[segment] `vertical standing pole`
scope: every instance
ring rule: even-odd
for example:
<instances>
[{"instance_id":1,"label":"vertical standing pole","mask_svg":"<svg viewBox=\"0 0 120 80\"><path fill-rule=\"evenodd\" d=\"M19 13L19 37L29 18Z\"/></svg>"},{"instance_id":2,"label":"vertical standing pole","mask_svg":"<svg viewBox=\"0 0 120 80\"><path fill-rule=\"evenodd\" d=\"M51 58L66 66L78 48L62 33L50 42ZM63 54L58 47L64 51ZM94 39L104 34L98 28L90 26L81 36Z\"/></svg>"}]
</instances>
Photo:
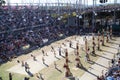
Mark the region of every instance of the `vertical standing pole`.
<instances>
[{"instance_id":1,"label":"vertical standing pole","mask_svg":"<svg viewBox=\"0 0 120 80\"><path fill-rule=\"evenodd\" d=\"M110 39L112 39L112 26L110 26Z\"/></svg>"},{"instance_id":2,"label":"vertical standing pole","mask_svg":"<svg viewBox=\"0 0 120 80\"><path fill-rule=\"evenodd\" d=\"M71 72L68 64L69 61L68 56L68 52L66 48L65 59L65 63L63 67L66 69L65 76L66 77L67 77L71 76Z\"/></svg>"},{"instance_id":3,"label":"vertical standing pole","mask_svg":"<svg viewBox=\"0 0 120 80\"><path fill-rule=\"evenodd\" d=\"M110 41L109 40L109 28L107 26L106 35L106 39L107 37L106 42Z\"/></svg>"},{"instance_id":4,"label":"vertical standing pole","mask_svg":"<svg viewBox=\"0 0 120 80\"><path fill-rule=\"evenodd\" d=\"M113 2L110 0L110 4Z\"/></svg>"},{"instance_id":5,"label":"vertical standing pole","mask_svg":"<svg viewBox=\"0 0 120 80\"><path fill-rule=\"evenodd\" d=\"M95 18L94 13L94 5L95 7L94 1L96 0L93 0L93 7L92 18L92 31L93 31L95 27L94 24L94 16Z\"/></svg>"},{"instance_id":6,"label":"vertical standing pole","mask_svg":"<svg viewBox=\"0 0 120 80\"><path fill-rule=\"evenodd\" d=\"M70 9L68 10L69 12L68 12L68 26L69 26L69 18L70 18ZM68 8L68 5L67 5L67 8ZM68 3L67 3L68 4Z\"/></svg>"},{"instance_id":7,"label":"vertical standing pole","mask_svg":"<svg viewBox=\"0 0 120 80\"><path fill-rule=\"evenodd\" d=\"M88 0L86 0L86 5L88 8Z\"/></svg>"},{"instance_id":8,"label":"vertical standing pole","mask_svg":"<svg viewBox=\"0 0 120 80\"><path fill-rule=\"evenodd\" d=\"M60 4L59 0L58 1L58 15L60 15Z\"/></svg>"},{"instance_id":9,"label":"vertical standing pole","mask_svg":"<svg viewBox=\"0 0 120 80\"><path fill-rule=\"evenodd\" d=\"M76 67L80 68L84 67L83 66L80 59L79 58L79 52L77 50L77 54L75 59L76 63Z\"/></svg>"},{"instance_id":10,"label":"vertical standing pole","mask_svg":"<svg viewBox=\"0 0 120 80\"><path fill-rule=\"evenodd\" d=\"M24 2L25 1L21 0L21 5L24 3Z\"/></svg>"},{"instance_id":11,"label":"vertical standing pole","mask_svg":"<svg viewBox=\"0 0 120 80\"><path fill-rule=\"evenodd\" d=\"M95 38L93 33L92 37L93 35L92 39L93 43L92 41L93 47L92 46L93 50L92 54L95 55L95 44L96 46L95 42Z\"/></svg>"},{"instance_id":12,"label":"vertical standing pole","mask_svg":"<svg viewBox=\"0 0 120 80\"><path fill-rule=\"evenodd\" d=\"M79 6L77 5L79 5L78 0L76 0L76 12L78 12L78 10Z\"/></svg>"},{"instance_id":13,"label":"vertical standing pole","mask_svg":"<svg viewBox=\"0 0 120 80\"><path fill-rule=\"evenodd\" d=\"M103 28L102 35L102 46L104 46L104 30Z\"/></svg>"},{"instance_id":14,"label":"vertical standing pole","mask_svg":"<svg viewBox=\"0 0 120 80\"><path fill-rule=\"evenodd\" d=\"M31 5L31 4L30 0L29 1L29 5Z\"/></svg>"},{"instance_id":15,"label":"vertical standing pole","mask_svg":"<svg viewBox=\"0 0 120 80\"><path fill-rule=\"evenodd\" d=\"M79 17L78 12L78 0L76 0L76 26L78 29L78 15Z\"/></svg>"},{"instance_id":16,"label":"vertical standing pole","mask_svg":"<svg viewBox=\"0 0 120 80\"><path fill-rule=\"evenodd\" d=\"M7 1L7 6L9 6L10 1L8 0Z\"/></svg>"},{"instance_id":17,"label":"vertical standing pole","mask_svg":"<svg viewBox=\"0 0 120 80\"><path fill-rule=\"evenodd\" d=\"M33 1L33 6L34 4L34 0Z\"/></svg>"},{"instance_id":18,"label":"vertical standing pole","mask_svg":"<svg viewBox=\"0 0 120 80\"><path fill-rule=\"evenodd\" d=\"M114 17L113 21L114 19L114 23L115 25L116 16L116 12L115 8L114 9L114 15L113 19ZM114 6L114 8L116 4L117 2L117 0L114 0Z\"/></svg>"},{"instance_id":19,"label":"vertical standing pole","mask_svg":"<svg viewBox=\"0 0 120 80\"><path fill-rule=\"evenodd\" d=\"M26 2L27 4L26 0L24 0L24 6L26 6Z\"/></svg>"},{"instance_id":20,"label":"vertical standing pole","mask_svg":"<svg viewBox=\"0 0 120 80\"><path fill-rule=\"evenodd\" d=\"M80 13L82 5L82 0L79 0L79 13Z\"/></svg>"},{"instance_id":21,"label":"vertical standing pole","mask_svg":"<svg viewBox=\"0 0 120 80\"><path fill-rule=\"evenodd\" d=\"M7 0L8 9L10 9L10 0Z\"/></svg>"},{"instance_id":22,"label":"vertical standing pole","mask_svg":"<svg viewBox=\"0 0 120 80\"><path fill-rule=\"evenodd\" d=\"M87 39L85 36L85 51L87 55L88 46Z\"/></svg>"},{"instance_id":23,"label":"vertical standing pole","mask_svg":"<svg viewBox=\"0 0 120 80\"><path fill-rule=\"evenodd\" d=\"M98 30L98 50L100 50L100 32Z\"/></svg>"},{"instance_id":24,"label":"vertical standing pole","mask_svg":"<svg viewBox=\"0 0 120 80\"><path fill-rule=\"evenodd\" d=\"M85 28L85 12L83 16L84 16L84 21L83 28ZM85 0L84 1L84 11L85 9Z\"/></svg>"},{"instance_id":25,"label":"vertical standing pole","mask_svg":"<svg viewBox=\"0 0 120 80\"><path fill-rule=\"evenodd\" d=\"M79 67L77 68L83 67L83 66L80 59L79 58L79 45L80 44L76 43L76 48L77 52L75 60L76 62L76 67Z\"/></svg>"},{"instance_id":26,"label":"vertical standing pole","mask_svg":"<svg viewBox=\"0 0 120 80\"><path fill-rule=\"evenodd\" d=\"M47 13L48 11L47 0L46 0L45 7Z\"/></svg>"},{"instance_id":27,"label":"vertical standing pole","mask_svg":"<svg viewBox=\"0 0 120 80\"><path fill-rule=\"evenodd\" d=\"M40 0L39 1L39 8L40 6Z\"/></svg>"}]
</instances>

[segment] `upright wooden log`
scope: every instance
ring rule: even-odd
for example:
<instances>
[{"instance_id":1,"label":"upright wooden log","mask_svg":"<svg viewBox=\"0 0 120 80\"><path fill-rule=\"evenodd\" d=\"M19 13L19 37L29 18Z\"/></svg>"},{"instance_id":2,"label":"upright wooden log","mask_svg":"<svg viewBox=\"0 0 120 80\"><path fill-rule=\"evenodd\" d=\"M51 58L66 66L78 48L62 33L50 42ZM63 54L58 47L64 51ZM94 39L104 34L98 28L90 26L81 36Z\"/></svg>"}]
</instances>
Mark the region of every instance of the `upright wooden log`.
<instances>
[{"instance_id":1,"label":"upright wooden log","mask_svg":"<svg viewBox=\"0 0 120 80\"><path fill-rule=\"evenodd\" d=\"M66 69L65 73L65 77L67 77L71 76L71 73L68 62L69 62L68 56L68 52L66 48L65 59L65 63L63 67Z\"/></svg>"},{"instance_id":2,"label":"upright wooden log","mask_svg":"<svg viewBox=\"0 0 120 80\"><path fill-rule=\"evenodd\" d=\"M110 26L110 39L112 39L112 26Z\"/></svg>"},{"instance_id":3,"label":"upright wooden log","mask_svg":"<svg viewBox=\"0 0 120 80\"><path fill-rule=\"evenodd\" d=\"M93 49L92 54L96 55L95 54L95 48L96 44L95 43L95 39L94 34L92 39L93 43L92 41Z\"/></svg>"},{"instance_id":4,"label":"upright wooden log","mask_svg":"<svg viewBox=\"0 0 120 80\"><path fill-rule=\"evenodd\" d=\"M104 46L104 30L103 28L102 35L102 46Z\"/></svg>"},{"instance_id":5,"label":"upright wooden log","mask_svg":"<svg viewBox=\"0 0 120 80\"><path fill-rule=\"evenodd\" d=\"M98 50L100 50L100 32L98 30Z\"/></svg>"},{"instance_id":6,"label":"upright wooden log","mask_svg":"<svg viewBox=\"0 0 120 80\"><path fill-rule=\"evenodd\" d=\"M87 38L85 36L85 52L87 55L88 45L87 46L88 42L87 44Z\"/></svg>"},{"instance_id":7,"label":"upright wooden log","mask_svg":"<svg viewBox=\"0 0 120 80\"><path fill-rule=\"evenodd\" d=\"M109 42L109 28L107 26L106 35L106 39L107 37L106 42Z\"/></svg>"}]
</instances>

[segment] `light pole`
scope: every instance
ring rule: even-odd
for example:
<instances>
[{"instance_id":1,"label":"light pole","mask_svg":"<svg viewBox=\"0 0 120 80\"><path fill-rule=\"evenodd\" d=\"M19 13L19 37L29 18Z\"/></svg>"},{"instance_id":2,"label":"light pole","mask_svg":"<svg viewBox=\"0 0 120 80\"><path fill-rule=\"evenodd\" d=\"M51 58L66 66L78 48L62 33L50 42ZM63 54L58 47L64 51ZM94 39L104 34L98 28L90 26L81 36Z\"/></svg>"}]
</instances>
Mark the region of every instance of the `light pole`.
<instances>
[{"instance_id":1,"label":"light pole","mask_svg":"<svg viewBox=\"0 0 120 80\"><path fill-rule=\"evenodd\" d=\"M40 0L39 1L39 7L40 5Z\"/></svg>"},{"instance_id":2,"label":"light pole","mask_svg":"<svg viewBox=\"0 0 120 80\"><path fill-rule=\"evenodd\" d=\"M76 25L78 28L78 19L79 15L77 13L76 18Z\"/></svg>"},{"instance_id":3,"label":"light pole","mask_svg":"<svg viewBox=\"0 0 120 80\"><path fill-rule=\"evenodd\" d=\"M82 19L82 15L80 14L78 15L77 13L76 18L76 26L79 34L80 21Z\"/></svg>"},{"instance_id":4,"label":"light pole","mask_svg":"<svg viewBox=\"0 0 120 80\"><path fill-rule=\"evenodd\" d=\"M95 28L95 16L97 16L97 13L95 12L96 0L93 0L93 5L92 18L92 32Z\"/></svg>"},{"instance_id":5,"label":"light pole","mask_svg":"<svg viewBox=\"0 0 120 80\"><path fill-rule=\"evenodd\" d=\"M58 15L60 15L60 4L59 0L58 1Z\"/></svg>"},{"instance_id":6,"label":"light pole","mask_svg":"<svg viewBox=\"0 0 120 80\"><path fill-rule=\"evenodd\" d=\"M83 15L84 17L84 21L83 28L85 28L85 13ZM85 0L84 1L84 11L85 9Z\"/></svg>"},{"instance_id":7,"label":"light pole","mask_svg":"<svg viewBox=\"0 0 120 80\"><path fill-rule=\"evenodd\" d=\"M95 1L96 0L93 0L93 7L92 18L92 31L93 31L95 27L94 24L95 17L94 13Z\"/></svg>"},{"instance_id":8,"label":"light pole","mask_svg":"<svg viewBox=\"0 0 120 80\"><path fill-rule=\"evenodd\" d=\"M7 4L10 8L10 0L7 0Z\"/></svg>"},{"instance_id":9,"label":"light pole","mask_svg":"<svg viewBox=\"0 0 120 80\"><path fill-rule=\"evenodd\" d=\"M115 25L116 16L116 13L115 6L117 2L117 0L114 0L114 13L113 20Z\"/></svg>"}]
</instances>

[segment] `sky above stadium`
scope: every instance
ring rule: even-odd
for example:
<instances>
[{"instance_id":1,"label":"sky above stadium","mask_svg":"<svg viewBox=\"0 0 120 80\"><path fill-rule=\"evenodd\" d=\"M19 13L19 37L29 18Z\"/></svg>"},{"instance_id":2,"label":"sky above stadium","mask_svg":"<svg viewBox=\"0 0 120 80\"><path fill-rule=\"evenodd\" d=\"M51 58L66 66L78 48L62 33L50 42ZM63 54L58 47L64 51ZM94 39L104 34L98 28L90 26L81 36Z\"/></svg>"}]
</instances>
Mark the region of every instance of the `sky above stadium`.
<instances>
[{"instance_id":1,"label":"sky above stadium","mask_svg":"<svg viewBox=\"0 0 120 80\"><path fill-rule=\"evenodd\" d=\"M57 0L6 0L6 2L15 3L21 4L24 3L29 3L27 4L32 3L57 3L59 1ZM60 2L65 3L76 3L76 1L78 2L79 1L83 2L82 3L82 5L85 1L85 4L92 5L93 4L93 0L87 0L83 1L85 0L59 0ZM110 4L114 3L114 1L116 1L118 3L120 3L120 0L107 0L109 1L106 3ZM96 0L96 4L100 4L99 0Z\"/></svg>"}]
</instances>

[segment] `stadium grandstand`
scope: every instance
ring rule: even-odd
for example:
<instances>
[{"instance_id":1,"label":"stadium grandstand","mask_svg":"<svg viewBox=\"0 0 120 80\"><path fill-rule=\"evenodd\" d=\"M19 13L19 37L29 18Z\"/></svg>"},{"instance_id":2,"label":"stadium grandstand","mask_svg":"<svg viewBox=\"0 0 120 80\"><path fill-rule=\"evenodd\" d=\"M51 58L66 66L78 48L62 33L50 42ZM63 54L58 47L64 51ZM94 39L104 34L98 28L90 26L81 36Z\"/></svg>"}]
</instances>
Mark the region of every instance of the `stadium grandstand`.
<instances>
[{"instance_id":1,"label":"stadium grandstand","mask_svg":"<svg viewBox=\"0 0 120 80\"><path fill-rule=\"evenodd\" d=\"M120 80L120 0L0 0L0 80L89 80Z\"/></svg>"}]
</instances>

